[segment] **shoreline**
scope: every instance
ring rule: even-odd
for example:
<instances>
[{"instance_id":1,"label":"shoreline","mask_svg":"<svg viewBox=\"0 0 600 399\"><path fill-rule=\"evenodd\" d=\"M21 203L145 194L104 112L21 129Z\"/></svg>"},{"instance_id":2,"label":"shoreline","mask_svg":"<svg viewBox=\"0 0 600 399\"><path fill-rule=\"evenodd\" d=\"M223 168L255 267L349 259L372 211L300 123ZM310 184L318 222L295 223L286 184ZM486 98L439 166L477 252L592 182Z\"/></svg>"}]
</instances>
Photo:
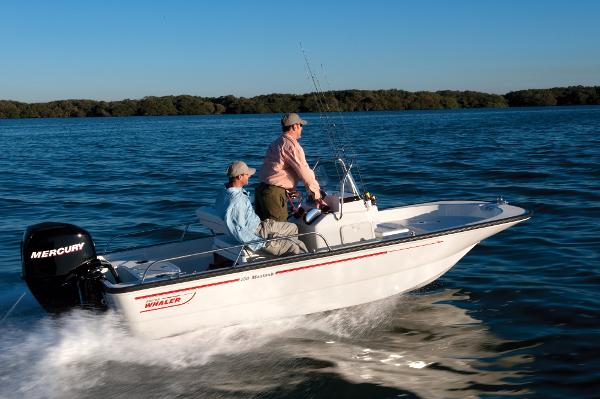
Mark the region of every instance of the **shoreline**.
<instances>
[{"instance_id":1,"label":"shoreline","mask_svg":"<svg viewBox=\"0 0 600 399\"><path fill-rule=\"evenodd\" d=\"M600 105L600 86L571 86L546 89L529 89L510 92L502 95L471 91L455 91L447 90L432 92L428 91L410 92L396 89L378 90L346 90L299 94L270 94L247 98L230 95L218 97L204 97L185 95L155 97L151 96L133 100L106 101L82 99L70 99L39 103L26 103L9 100L0 100L0 119L43 118L62 118L136 116L216 115L223 114L256 114L297 112L304 113L329 111L334 112L427 110L547 106Z\"/></svg>"}]
</instances>

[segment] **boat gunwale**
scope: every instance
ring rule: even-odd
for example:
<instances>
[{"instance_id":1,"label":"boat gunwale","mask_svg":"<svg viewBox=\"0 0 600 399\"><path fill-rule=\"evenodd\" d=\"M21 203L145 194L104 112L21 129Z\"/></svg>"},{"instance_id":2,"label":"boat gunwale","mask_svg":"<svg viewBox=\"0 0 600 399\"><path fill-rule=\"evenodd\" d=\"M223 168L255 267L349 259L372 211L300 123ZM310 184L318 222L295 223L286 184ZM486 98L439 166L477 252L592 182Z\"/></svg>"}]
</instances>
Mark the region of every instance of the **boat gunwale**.
<instances>
[{"instance_id":1,"label":"boat gunwale","mask_svg":"<svg viewBox=\"0 0 600 399\"><path fill-rule=\"evenodd\" d=\"M533 212L524 208L520 208L524 210L522 214L485 222L476 223L461 227L442 230L431 233L422 234L413 236L395 238L392 236L389 238L376 241L372 241L361 244L352 244L348 246L337 248L330 251L312 253L268 259L254 263L243 264L238 266L205 271L176 278L120 287L116 286L110 287L103 283L104 292L111 294L118 294L138 291L158 287L188 282L249 271L268 268L285 264L291 264L300 261L323 258L358 251L390 246L406 242L413 242L461 232L479 229L509 223L523 221L532 218ZM163 244L157 244L149 247L159 246Z\"/></svg>"}]
</instances>

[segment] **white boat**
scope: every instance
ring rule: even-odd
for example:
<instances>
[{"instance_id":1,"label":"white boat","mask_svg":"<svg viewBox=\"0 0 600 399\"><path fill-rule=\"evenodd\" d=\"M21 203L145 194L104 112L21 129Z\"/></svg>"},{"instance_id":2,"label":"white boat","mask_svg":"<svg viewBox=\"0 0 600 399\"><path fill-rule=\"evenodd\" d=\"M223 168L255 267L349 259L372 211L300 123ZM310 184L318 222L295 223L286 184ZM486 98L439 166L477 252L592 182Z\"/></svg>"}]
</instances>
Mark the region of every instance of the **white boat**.
<instances>
[{"instance_id":1,"label":"white boat","mask_svg":"<svg viewBox=\"0 0 600 399\"><path fill-rule=\"evenodd\" d=\"M155 338L179 334L206 326L222 326L322 312L371 302L419 288L435 280L451 268L480 241L529 218L530 212L502 201L439 201L381 209L359 193L349 169L339 158L335 164L341 176L325 198L330 212L309 211L302 217L289 219L299 226L299 236L310 250L307 254L277 257L256 253L234 242L225 233L225 225L208 206L197 211L198 221L215 235L186 239L186 231L178 241L109 252L97 256L90 235L79 227L62 223L44 223L28 227L22 245L23 275L35 297L49 312L93 303L119 312L133 333Z\"/></svg>"}]
</instances>

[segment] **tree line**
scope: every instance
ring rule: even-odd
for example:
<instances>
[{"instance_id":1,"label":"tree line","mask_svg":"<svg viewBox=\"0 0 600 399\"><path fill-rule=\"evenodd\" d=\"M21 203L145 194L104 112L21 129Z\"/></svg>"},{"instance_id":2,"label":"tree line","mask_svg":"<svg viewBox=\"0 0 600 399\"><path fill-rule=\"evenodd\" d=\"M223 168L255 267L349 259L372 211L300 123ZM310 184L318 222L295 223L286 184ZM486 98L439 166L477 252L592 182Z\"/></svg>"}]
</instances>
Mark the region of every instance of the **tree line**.
<instances>
[{"instance_id":1,"label":"tree line","mask_svg":"<svg viewBox=\"0 0 600 399\"><path fill-rule=\"evenodd\" d=\"M80 99L62 100L43 103L26 103L8 100L0 100L0 118L92 117L115 116L247 114L267 113L337 111L345 112L350 111L422 110L468 108L499 108L521 106L600 105L600 86L587 87L581 86L559 88L522 90L510 92L504 95L491 94L473 91L452 91L448 90L432 92L426 91L410 92L396 89L382 90L345 90L320 93L294 94L272 94L256 96L251 98L237 97L231 95L219 97L203 97L187 95L156 97L152 96L135 100L127 99L119 101L100 101Z\"/></svg>"}]
</instances>

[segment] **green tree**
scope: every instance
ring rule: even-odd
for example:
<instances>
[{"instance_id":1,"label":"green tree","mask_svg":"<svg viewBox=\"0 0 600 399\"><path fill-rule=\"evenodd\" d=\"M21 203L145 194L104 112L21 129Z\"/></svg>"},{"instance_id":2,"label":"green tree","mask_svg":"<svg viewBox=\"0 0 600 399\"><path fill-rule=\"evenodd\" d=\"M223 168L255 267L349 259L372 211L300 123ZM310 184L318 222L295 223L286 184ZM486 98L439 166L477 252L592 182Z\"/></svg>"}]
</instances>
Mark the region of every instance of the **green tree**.
<instances>
[{"instance_id":1,"label":"green tree","mask_svg":"<svg viewBox=\"0 0 600 399\"><path fill-rule=\"evenodd\" d=\"M213 103L203 98L185 95L175 97L174 102L175 106L179 115L200 115L213 114L215 110L215 107Z\"/></svg>"},{"instance_id":2,"label":"green tree","mask_svg":"<svg viewBox=\"0 0 600 399\"><path fill-rule=\"evenodd\" d=\"M10 101L0 100L0 118L19 118L21 115L21 111L18 103Z\"/></svg>"},{"instance_id":3,"label":"green tree","mask_svg":"<svg viewBox=\"0 0 600 399\"><path fill-rule=\"evenodd\" d=\"M139 115L150 116L173 115L177 115L177 110L173 103L173 96L166 96L164 97L146 97L142 99L139 105L138 112Z\"/></svg>"},{"instance_id":4,"label":"green tree","mask_svg":"<svg viewBox=\"0 0 600 399\"><path fill-rule=\"evenodd\" d=\"M137 101L126 99L124 100L111 102L108 107L108 111L111 116L132 116L137 114L138 106Z\"/></svg>"}]
</instances>

